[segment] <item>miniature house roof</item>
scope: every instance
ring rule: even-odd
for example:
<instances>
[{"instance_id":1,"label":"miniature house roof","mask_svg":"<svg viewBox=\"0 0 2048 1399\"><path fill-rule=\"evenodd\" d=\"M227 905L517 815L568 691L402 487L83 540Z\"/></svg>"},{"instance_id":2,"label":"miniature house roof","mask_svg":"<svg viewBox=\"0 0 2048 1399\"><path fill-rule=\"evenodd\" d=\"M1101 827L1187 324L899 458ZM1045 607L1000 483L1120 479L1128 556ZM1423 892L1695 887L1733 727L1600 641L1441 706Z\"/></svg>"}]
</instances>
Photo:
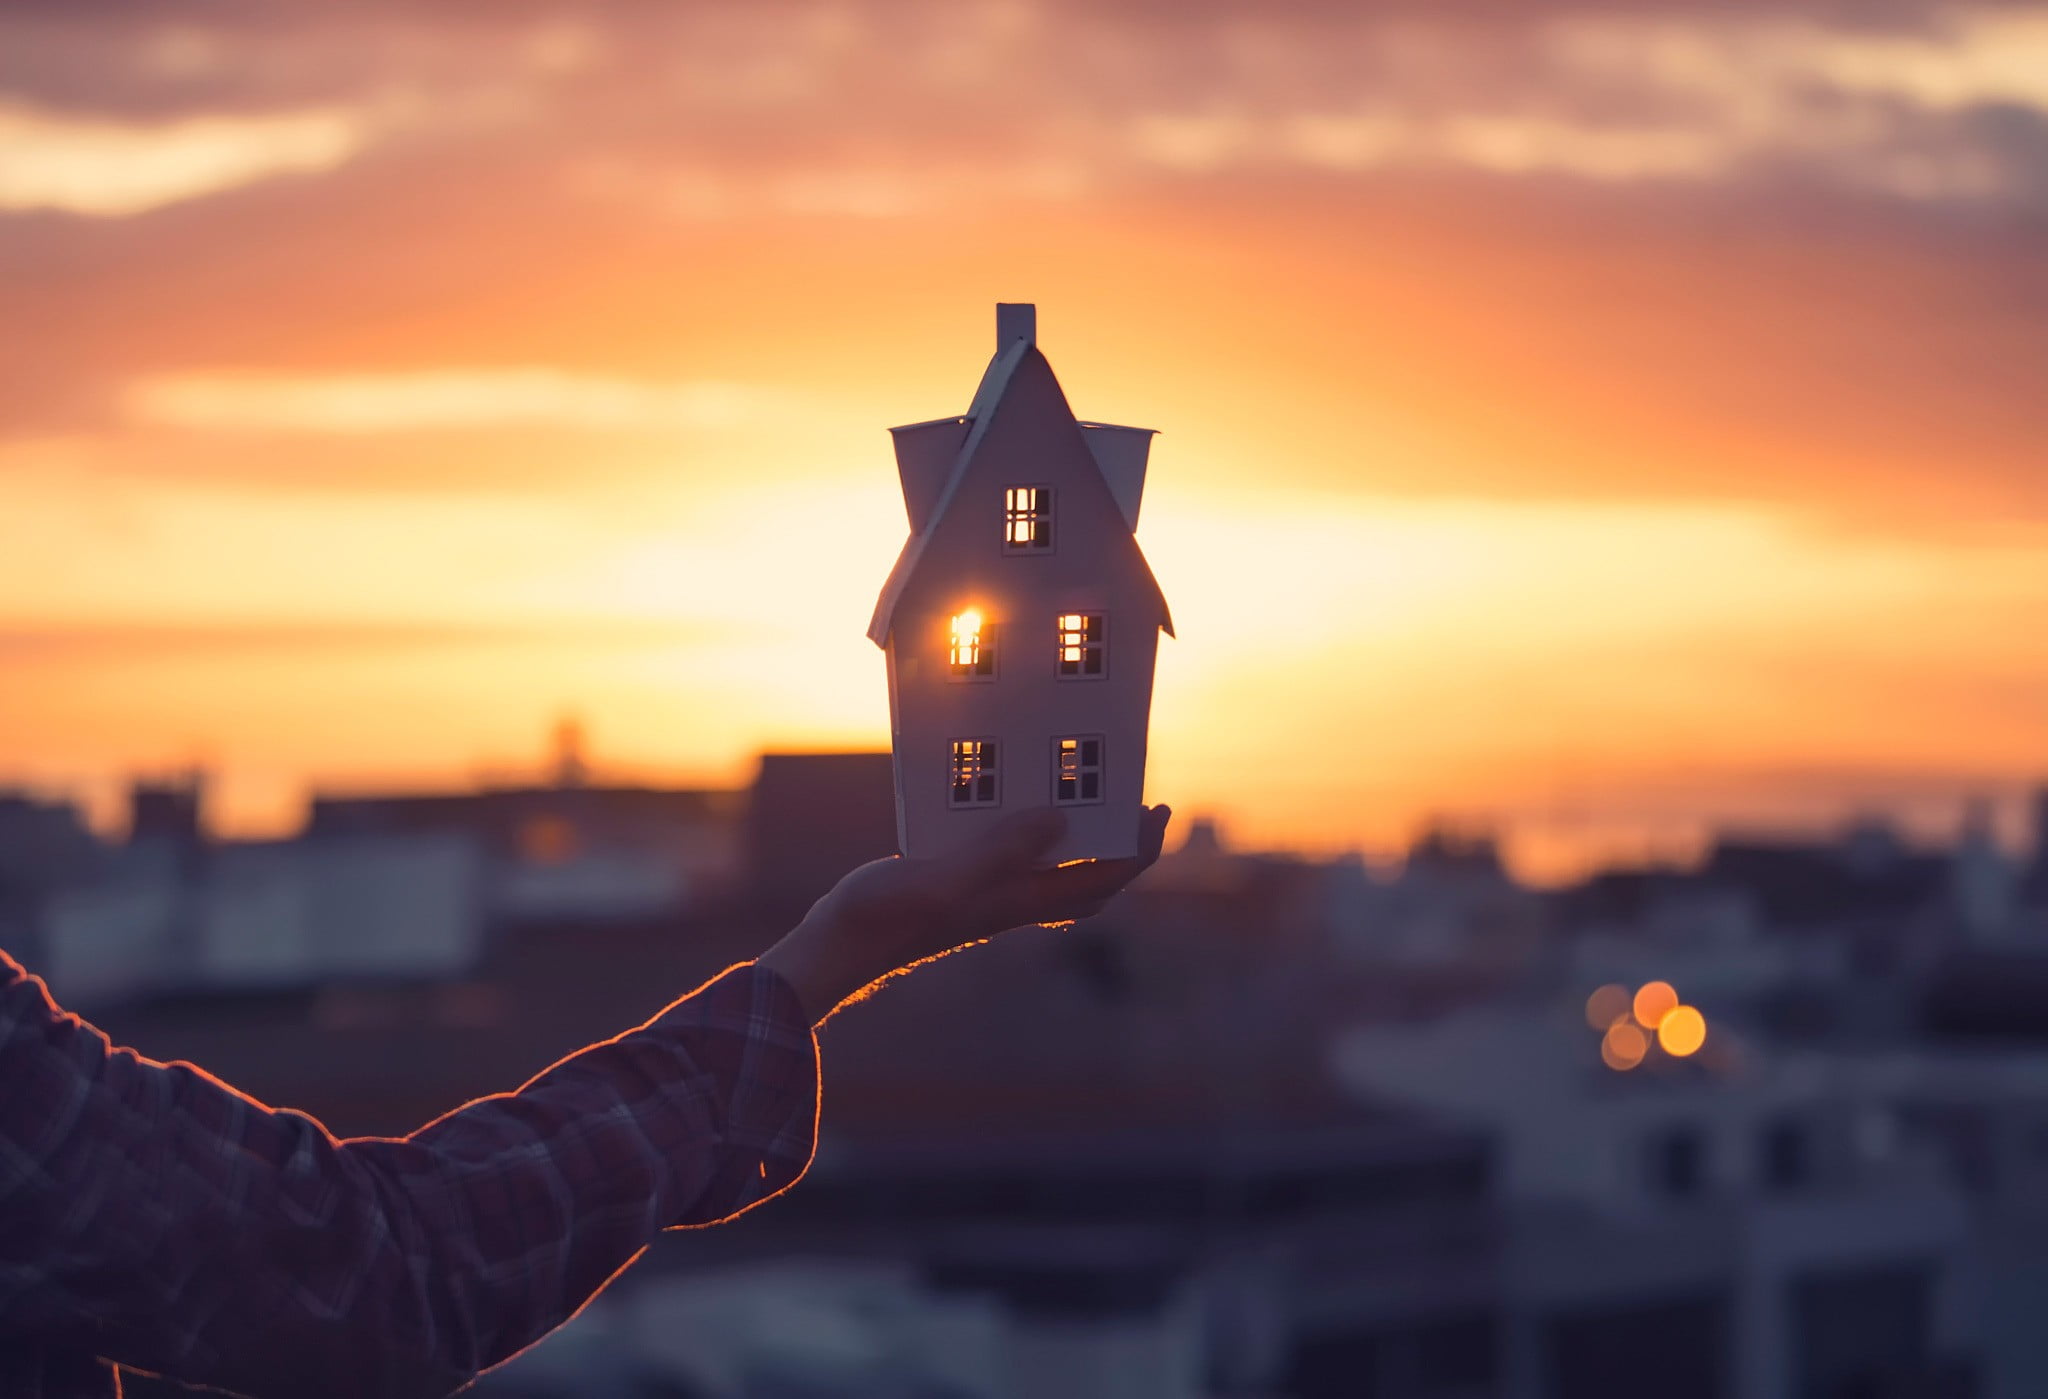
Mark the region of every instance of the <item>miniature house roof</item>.
<instances>
[{"instance_id":1,"label":"miniature house roof","mask_svg":"<svg viewBox=\"0 0 2048 1399\"><path fill-rule=\"evenodd\" d=\"M927 543L953 500L1008 390L1022 368L1035 362L1052 374L1035 342L1035 305L1006 303L997 305L998 346L966 414L892 429L911 534L878 600L867 634L879 647L887 643L897 605L916 573ZM1136 529L1153 430L1075 420L1076 428L1128 529ZM1158 604L1161 628L1173 636L1173 624L1164 599L1134 539L1130 543Z\"/></svg>"}]
</instances>

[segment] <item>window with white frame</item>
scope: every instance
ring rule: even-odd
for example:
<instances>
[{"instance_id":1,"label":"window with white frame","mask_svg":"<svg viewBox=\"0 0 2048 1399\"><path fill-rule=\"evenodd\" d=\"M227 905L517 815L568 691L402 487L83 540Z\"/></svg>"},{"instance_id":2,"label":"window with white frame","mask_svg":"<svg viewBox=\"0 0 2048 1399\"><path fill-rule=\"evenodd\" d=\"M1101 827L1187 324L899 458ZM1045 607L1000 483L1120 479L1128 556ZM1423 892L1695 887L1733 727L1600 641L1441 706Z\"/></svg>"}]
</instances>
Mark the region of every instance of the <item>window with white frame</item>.
<instances>
[{"instance_id":1,"label":"window with white frame","mask_svg":"<svg viewBox=\"0 0 2048 1399\"><path fill-rule=\"evenodd\" d=\"M996 624L986 619L978 609L969 609L950 617L948 646L948 677L954 680L990 680L996 676L997 650Z\"/></svg>"},{"instance_id":2,"label":"window with white frame","mask_svg":"<svg viewBox=\"0 0 2048 1399\"><path fill-rule=\"evenodd\" d=\"M1053 800L1056 805L1072 805L1098 803L1103 800L1103 738L1098 735L1060 737L1054 740L1054 779Z\"/></svg>"},{"instance_id":3,"label":"window with white frame","mask_svg":"<svg viewBox=\"0 0 2048 1399\"><path fill-rule=\"evenodd\" d=\"M992 806L999 803L998 760L998 741L992 738L955 739L951 743L950 804L955 807Z\"/></svg>"},{"instance_id":4,"label":"window with white frame","mask_svg":"<svg viewBox=\"0 0 2048 1399\"><path fill-rule=\"evenodd\" d=\"M1053 489L1048 486L1014 486L1006 489L1004 499L1004 546L1006 551L1023 553L1049 551L1053 541Z\"/></svg>"},{"instance_id":5,"label":"window with white frame","mask_svg":"<svg viewBox=\"0 0 2048 1399\"><path fill-rule=\"evenodd\" d=\"M1099 613L1067 613L1058 616L1058 648L1056 674L1060 679L1098 679L1106 675L1106 615Z\"/></svg>"}]
</instances>

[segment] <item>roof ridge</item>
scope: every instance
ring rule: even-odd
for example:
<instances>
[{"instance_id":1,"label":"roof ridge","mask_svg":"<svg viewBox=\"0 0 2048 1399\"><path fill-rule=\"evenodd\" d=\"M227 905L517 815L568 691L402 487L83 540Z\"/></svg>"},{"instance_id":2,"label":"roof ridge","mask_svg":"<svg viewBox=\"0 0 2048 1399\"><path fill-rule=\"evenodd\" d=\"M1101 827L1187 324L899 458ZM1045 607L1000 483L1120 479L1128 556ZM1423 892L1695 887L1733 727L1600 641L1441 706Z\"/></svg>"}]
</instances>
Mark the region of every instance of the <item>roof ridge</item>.
<instances>
[{"instance_id":1,"label":"roof ridge","mask_svg":"<svg viewBox=\"0 0 2048 1399\"><path fill-rule=\"evenodd\" d=\"M1019 338L1001 346L988 364L965 416L933 419L930 423L966 420L970 426L920 529L911 532L879 595L866 635L878 646L886 646L895 608L924 554L926 544L935 534L984 439L1018 370L1037 355L1064 402L1064 390L1059 387L1057 375L1033 339ZM1113 508L1121 511L1114 486L1083 434L1082 450ZM1171 614L1143 551L1132 539L1140 564L1160 603L1162 626L1170 637L1174 632ZM1084 423L1065 405L1078 433L1089 426L1122 427L1114 424ZM1156 433L1155 429L1127 429Z\"/></svg>"}]
</instances>

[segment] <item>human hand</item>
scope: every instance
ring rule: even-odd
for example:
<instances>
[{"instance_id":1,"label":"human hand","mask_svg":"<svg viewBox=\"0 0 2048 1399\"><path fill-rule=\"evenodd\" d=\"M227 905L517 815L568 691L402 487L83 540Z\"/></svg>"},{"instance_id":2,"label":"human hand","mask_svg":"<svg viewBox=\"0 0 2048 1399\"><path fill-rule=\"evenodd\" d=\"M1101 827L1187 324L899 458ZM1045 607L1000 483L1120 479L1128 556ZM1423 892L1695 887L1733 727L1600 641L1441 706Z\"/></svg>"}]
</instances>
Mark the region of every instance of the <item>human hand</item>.
<instances>
[{"instance_id":1,"label":"human hand","mask_svg":"<svg viewBox=\"0 0 2048 1399\"><path fill-rule=\"evenodd\" d=\"M855 868L814 905L799 925L757 960L789 981L815 1023L824 1019L839 1005L893 973L1021 925L1064 925L1100 912L1112 897L1158 859L1171 811L1163 805L1143 810L1139 854L1131 858L1074 862L1050 868L1037 863L1064 833L1065 815L1048 807L1008 816L976 840L942 856L925 859L887 858Z\"/></svg>"}]
</instances>

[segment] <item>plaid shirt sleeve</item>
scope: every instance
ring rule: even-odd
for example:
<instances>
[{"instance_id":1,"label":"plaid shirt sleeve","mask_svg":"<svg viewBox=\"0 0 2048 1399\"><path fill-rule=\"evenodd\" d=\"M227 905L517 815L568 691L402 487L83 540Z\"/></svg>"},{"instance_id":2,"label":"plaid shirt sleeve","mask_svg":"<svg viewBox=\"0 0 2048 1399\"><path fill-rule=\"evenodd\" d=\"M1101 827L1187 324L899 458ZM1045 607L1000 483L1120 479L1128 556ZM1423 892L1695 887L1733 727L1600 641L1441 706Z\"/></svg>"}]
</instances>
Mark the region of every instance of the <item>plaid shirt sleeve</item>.
<instances>
[{"instance_id":1,"label":"plaid shirt sleeve","mask_svg":"<svg viewBox=\"0 0 2048 1399\"><path fill-rule=\"evenodd\" d=\"M476 1100L403 1139L336 1140L310 1116L266 1107L188 1065L152 1063L54 1007L42 984L0 953L0 1347L90 1356L248 1395L422 1396L446 1394L555 1328L633 1260L660 1229L717 1222L781 1192L805 1172L814 1147L818 1098L817 1044L793 990L753 963L733 967L638 1028L567 1057L515 1092Z\"/></svg>"}]
</instances>

